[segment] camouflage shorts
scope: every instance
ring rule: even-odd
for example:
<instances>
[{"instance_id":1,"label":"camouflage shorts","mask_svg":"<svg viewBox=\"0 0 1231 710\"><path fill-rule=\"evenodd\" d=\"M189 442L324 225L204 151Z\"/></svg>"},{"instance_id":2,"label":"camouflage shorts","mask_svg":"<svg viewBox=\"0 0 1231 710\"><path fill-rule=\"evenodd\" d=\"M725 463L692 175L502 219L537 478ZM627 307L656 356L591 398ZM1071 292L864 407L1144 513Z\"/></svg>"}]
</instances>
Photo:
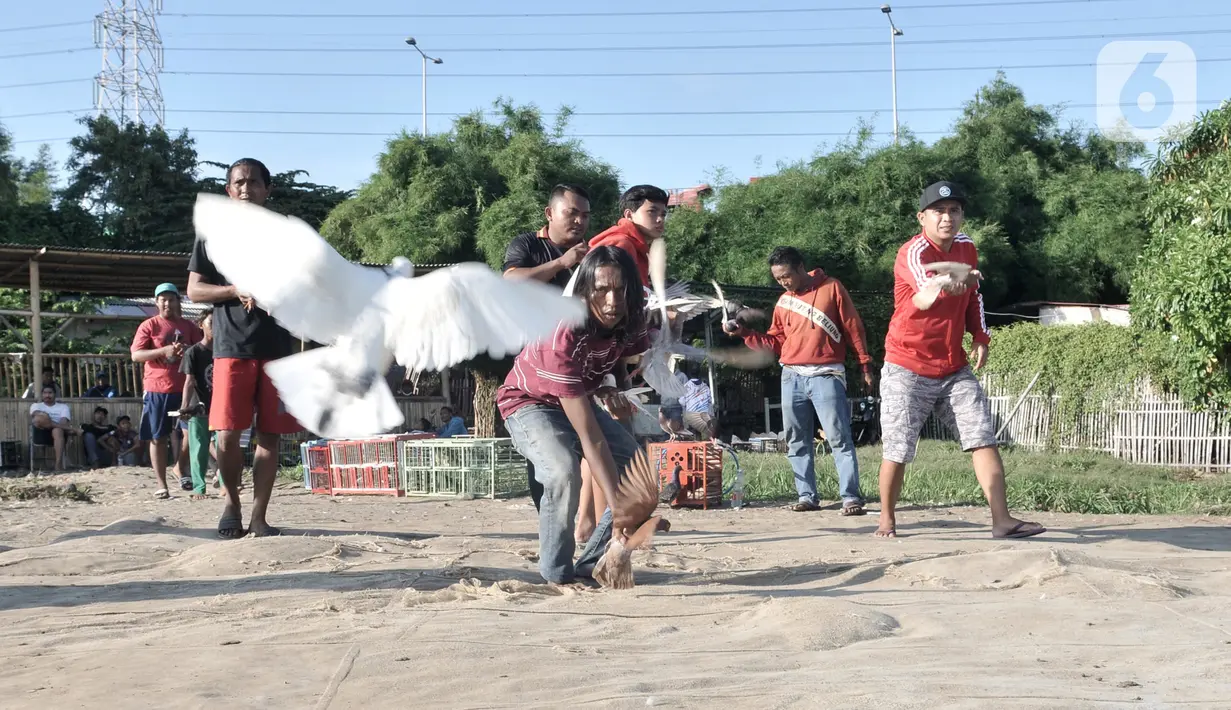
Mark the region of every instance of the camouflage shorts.
<instances>
[{"instance_id":1,"label":"camouflage shorts","mask_svg":"<svg viewBox=\"0 0 1231 710\"><path fill-rule=\"evenodd\" d=\"M928 378L891 363L886 363L882 370L880 386L883 459L899 463L908 463L914 459L921 430L929 415L934 414L943 424L956 433L965 452L997 444L987 397L969 366L944 378Z\"/></svg>"}]
</instances>

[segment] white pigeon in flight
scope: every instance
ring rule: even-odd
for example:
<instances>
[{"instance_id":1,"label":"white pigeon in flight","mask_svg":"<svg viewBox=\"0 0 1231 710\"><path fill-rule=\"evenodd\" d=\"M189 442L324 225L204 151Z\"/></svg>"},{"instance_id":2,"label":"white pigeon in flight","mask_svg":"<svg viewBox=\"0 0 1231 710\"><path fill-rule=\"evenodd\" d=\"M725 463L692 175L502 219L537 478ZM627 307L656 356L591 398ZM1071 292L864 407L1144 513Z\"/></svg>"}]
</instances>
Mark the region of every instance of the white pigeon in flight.
<instances>
[{"instance_id":1,"label":"white pigeon in flight","mask_svg":"<svg viewBox=\"0 0 1231 710\"><path fill-rule=\"evenodd\" d=\"M394 360L411 371L438 371L485 353L497 358L518 353L526 344L551 335L561 324L571 327L584 323L588 311L578 299L562 299L553 287L530 280L506 280L483 264L464 263L414 278L411 262L399 256L388 270L351 264L302 220L221 196L201 194L194 208L194 226L217 270L297 338L327 345L269 363L267 370L289 412L305 427L327 438L362 437L388 432L405 420L384 378Z\"/></svg>"}]
</instances>

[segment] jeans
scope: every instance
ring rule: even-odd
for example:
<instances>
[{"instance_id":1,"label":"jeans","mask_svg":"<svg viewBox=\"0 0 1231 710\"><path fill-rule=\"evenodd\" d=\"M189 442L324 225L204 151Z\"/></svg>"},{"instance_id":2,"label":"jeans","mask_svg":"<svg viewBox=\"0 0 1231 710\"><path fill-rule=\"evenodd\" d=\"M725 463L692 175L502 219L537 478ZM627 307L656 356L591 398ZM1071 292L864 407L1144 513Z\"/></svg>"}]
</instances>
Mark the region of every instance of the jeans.
<instances>
[{"instance_id":1,"label":"jeans","mask_svg":"<svg viewBox=\"0 0 1231 710\"><path fill-rule=\"evenodd\" d=\"M83 440L87 455L88 461L91 466L100 465L108 465L111 460L111 452L104 447L99 445L98 439L95 434L86 431L83 435Z\"/></svg>"},{"instance_id":2,"label":"jeans","mask_svg":"<svg viewBox=\"0 0 1231 710\"><path fill-rule=\"evenodd\" d=\"M550 583L569 583L578 575L587 576L601 555L611 535L611 510L607 510L577 563L572 562L576 547L574 534L581 484L580 462L582 455L580 440L562 409L542 406L529 406L518 410L506 419L506 425L515 448L533 464L536 478L544 486L539 511L539 566L542 577ZM619 471L628 464L638 448L637 442L624 426L595 405L594 413Z\"/></svg>"},{"instance_id":3,"label":"jeans","mask_svg":"<svg viewBox=\"0 0 1231 710\"><path fill-rule=\"evenodd\" d=\"M137 458L138 454L135 452L128 454L118 455L119 465L126 466L136 466L138 462Z\"/></svg>"},{"instance_id":4,"label":"jeans","mask_svg":"<svg viewBox=\"0 0 1231 710\"><path fill-rule=\"evenodd\" d=\"M781 381L783 421L788 445L788 459L792 468L800 502L818 503L814 464L815 414L830 446L839 478L839 491L844 505L863 504L859 488L859 472L850 424L850 409L845 386L841 379L831 376L801 376L784 367Z\"/></svg>"}]
</instances>

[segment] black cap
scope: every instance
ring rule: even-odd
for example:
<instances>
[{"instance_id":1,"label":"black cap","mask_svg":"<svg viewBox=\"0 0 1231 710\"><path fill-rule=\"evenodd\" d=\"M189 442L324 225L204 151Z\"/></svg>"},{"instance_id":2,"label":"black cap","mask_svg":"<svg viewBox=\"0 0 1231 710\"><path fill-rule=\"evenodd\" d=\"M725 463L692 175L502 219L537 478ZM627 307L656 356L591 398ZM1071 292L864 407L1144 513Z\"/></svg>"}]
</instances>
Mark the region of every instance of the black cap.
<instances>
[{"instance_id":1,"label":"black cap","mask_svg":"<svg viewBox=\"0 0 1231 710\"><path fill-rule=\"evenodd\" d=\"M946 181L940 181L925 188L920 199L920 211L924 211L934 204L943 200L955 200L965 207L967 202L962 188L957 184Z\"/></svg>"}]
</instances>

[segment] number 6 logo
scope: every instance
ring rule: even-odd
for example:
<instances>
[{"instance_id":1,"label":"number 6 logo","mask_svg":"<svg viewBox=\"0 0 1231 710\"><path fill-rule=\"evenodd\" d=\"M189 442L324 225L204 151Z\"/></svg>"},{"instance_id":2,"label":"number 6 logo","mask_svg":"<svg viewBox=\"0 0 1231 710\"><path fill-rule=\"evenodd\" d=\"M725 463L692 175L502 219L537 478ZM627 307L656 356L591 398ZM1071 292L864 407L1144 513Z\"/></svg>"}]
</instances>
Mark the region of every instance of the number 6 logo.
<instances>
[{"instance_id":1,"label":"number 6 logo","mask_svg":"<svg viewBox=\"0 0 1231 710\"><path fill-rule=\"evenodd\" d=\"M1186 43L1173 41L1123 41L1108 43L1099 53L1096 67L1097 119L1098 130L1106 137L1120 141L1154 142L1191 121L1197 113L1196 58L1192 49Z\"/></svg>"}]
</instances>

